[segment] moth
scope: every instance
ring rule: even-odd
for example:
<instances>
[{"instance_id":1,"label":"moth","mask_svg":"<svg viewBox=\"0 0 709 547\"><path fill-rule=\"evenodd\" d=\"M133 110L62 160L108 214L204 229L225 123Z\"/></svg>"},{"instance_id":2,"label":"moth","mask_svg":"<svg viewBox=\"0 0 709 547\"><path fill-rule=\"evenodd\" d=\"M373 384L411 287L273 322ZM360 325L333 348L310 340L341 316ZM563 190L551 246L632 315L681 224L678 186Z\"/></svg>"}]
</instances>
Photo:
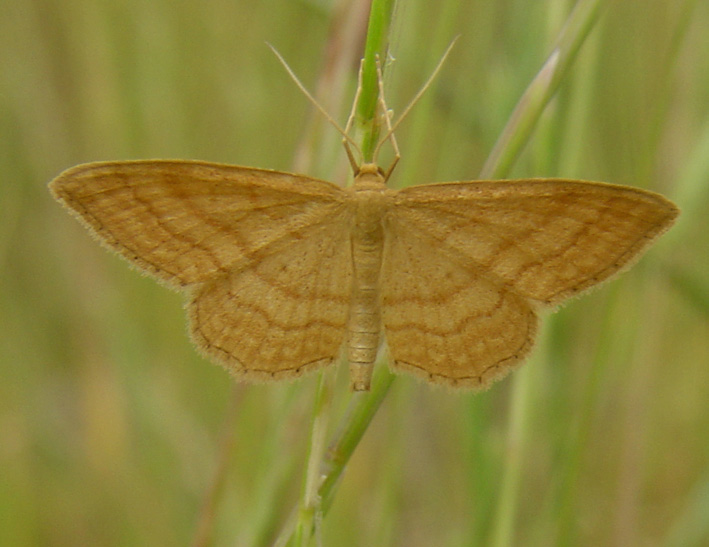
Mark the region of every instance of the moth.
<instances>
[{"instance_id":1,"label":"moth","mask_svg":"<svg viewBox=\"0 0 709 547\"><path fill-rule=\"evenodd\" d=\"M63 172L49 184L51 192L102 243L148 274L186 294L191 337L204 355L220 363L240 381L266 381L293 378L333 363L345 349L353 390L367 391L380 344L387 342L390 368L439 384L460 388L484 388L510 371L530 353L539 327L539 312L579 294L627 269L676 220L678 207L659 194L631 187L567 179L481 180L414 185L400 190L386 186L399 156L383 97L380 93L384 121L397 156L389 169L355 159L345 126L345 147L353 167L354 184L346 188L308 176L263 169L196 161L166 160L103 162L80 165Z\"/></svg>"}]
</instances>

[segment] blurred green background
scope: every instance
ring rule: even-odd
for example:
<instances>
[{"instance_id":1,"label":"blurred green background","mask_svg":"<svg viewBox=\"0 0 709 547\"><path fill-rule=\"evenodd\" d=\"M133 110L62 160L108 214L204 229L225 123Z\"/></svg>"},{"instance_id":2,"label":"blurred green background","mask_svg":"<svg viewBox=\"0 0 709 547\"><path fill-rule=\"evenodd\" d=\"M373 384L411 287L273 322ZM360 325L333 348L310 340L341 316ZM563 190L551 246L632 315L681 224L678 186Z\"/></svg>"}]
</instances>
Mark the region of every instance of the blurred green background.
<instances>
[{"instance_id":1,"label":"blurred green background","mask_svg":"<svg viewBox=\"0 0 709 547\"><path fill-rule=\"evenodd\" d=\"M270 0L258 1L14 0L3 5L0 30L0 545L176 545L190 543L204 514L213 515L215 545L266 545L272 542L297 501L305 464L315 382L312 376L290 384L235 386L226 372L200 358L187 338L181 299L101 248L50 196L45 185L63 169L84 161L146 158L191 158L286 170L299 170L345 183L347 168L337 134L325 126L263 42L271 42L341 123L351 103L366 22L367 2ZM324 545L490 545L503 508L497 507L511 456L521 463L514 496L513 545L709 545L709 273L709 15L709 4L698 0L611 1L514 170L515 177L562 176L632 185L662 192L684 210L677 224L632 271L547 318L540 345L524 371L528 387L522 430L510 429L510 402L517 380L511 376L483 394L458 394L399 377L353 458L322 529ZM573 2L516 0L489 2L401 0L398 6L387 85L389 107L400 112L456 34L461 37L436 82L397 133L403 157L393 185L475 178L519 97L544 62ZM203 510L204 499L221 464L225 482L214 509ZM346 367L337 368L336 415L349 398Z\"/></svg>"}]
</instances>

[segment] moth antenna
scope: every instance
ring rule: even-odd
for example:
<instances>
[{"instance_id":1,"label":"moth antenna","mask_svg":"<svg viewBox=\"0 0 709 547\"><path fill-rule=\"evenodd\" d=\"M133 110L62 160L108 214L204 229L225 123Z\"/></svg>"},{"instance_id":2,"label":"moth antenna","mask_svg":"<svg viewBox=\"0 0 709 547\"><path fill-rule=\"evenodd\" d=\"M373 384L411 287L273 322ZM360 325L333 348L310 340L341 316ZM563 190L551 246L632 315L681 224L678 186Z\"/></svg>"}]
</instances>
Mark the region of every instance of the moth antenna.
<instances>
[{"instance_id":1,"label":"moth antenna","mask_svg":"<svg viewBox=\"0 0 709 547\"><path fill-rule=\"evenodd\" d=\"M383 74L380 60L378 54L375 59L377 72L379 95L378 100L381 111L381 115L384 119L386 130L385 138L389 138L394 152L394 157L391 164L384 174L384 180L388 181L392 173L401 157L397 141L395 135L392 131L391 119L393 114L387 107L385 97L383 79ZM377 164L378 154L381 147L381 141L375 149L373 155L373 161Z\"/></svg>"},{"instance_id":2,"label":"moth antenna","mask_svg":"<svg viewBox=\"0 0 709 547\"><path fill-rule=\"evenodd\" d=\"M270 43L266 42L266 44L272 51L287 72L291 78L301 91L307 98L342 136L345 141L356 150L360 150L355 142L339 124L329 114L316 100L298 78L282 56ZM351 156L351 152L347 155Z\"/></svg>"},{"instance_id":3,"label":"moth antenna","mask_svg":"<svg viewBox=\"0 0 709 547\"><path fill-rule=\"evenodd\" d=\"M403 111L399 118L394 122L380 141L374 151L374 157L377 157L379 151L382 145L393 136L398 127L427 90L440 71L444 63L458 39L459 37L454 38L444 53L433 72L431 74L428 79L412 99Z\"/></svg>"}]
</instances>

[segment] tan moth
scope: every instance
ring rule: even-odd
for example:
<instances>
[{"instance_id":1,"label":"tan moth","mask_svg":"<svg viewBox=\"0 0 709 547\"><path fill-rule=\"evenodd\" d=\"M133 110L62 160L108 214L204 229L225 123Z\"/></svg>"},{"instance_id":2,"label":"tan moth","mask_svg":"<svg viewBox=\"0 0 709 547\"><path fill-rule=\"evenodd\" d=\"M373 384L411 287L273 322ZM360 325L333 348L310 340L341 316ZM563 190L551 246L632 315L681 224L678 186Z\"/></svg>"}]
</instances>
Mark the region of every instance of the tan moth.
<instances>
[{"instance_id":1,"label":"tan moth","mask_svg":"<svg viewBox=\"0 0 709 547\"><path fill-rule=\"evenodd\" d=\"M51 192L103 243L143 271L185 293L193 342L209 357L223 364L238 380L263 381L293 378L333 363L346 347L353 390L368 390L379 346L386 340L390 367L441 385L482 389L508 372L531 352L538 328L538 312L609 279L632 264L674 221L679 209L663 196L636 188L579 180L539 179L452 182L412 186L399 190L386 186L399 155L384 100L379 107L388 130L382 141L392 141L397 159L387 171L375 164L355 161L346 127L344 144L354 170L354 184L347 188L307 176L262 169L195 161L154 160L89 163L68 169L50 183Z\"/></svg>"}]
</instances>

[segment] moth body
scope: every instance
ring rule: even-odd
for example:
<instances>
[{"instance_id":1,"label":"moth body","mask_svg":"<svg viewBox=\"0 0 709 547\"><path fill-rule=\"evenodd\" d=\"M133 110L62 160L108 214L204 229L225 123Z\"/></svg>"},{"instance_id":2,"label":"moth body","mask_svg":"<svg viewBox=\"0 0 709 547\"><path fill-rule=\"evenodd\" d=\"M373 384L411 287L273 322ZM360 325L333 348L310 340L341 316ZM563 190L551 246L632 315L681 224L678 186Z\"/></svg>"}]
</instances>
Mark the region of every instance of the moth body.
<instances>
[{"instance_id":1,"label":"moth body","mask_svg":"<svg viewBox=\"0 0 709 547\"><path fill-rule=\"evenodd\" d=\"M381 171L375 164L366 164L361 167L351 191L353 195L354 215L351 238L353 269L352 293L348 319L348 354L352 389L356 391L365 391L369 390L373 367L381 340L382 327L380 278L384 245L384 232L383 219L392 191L387 188Z\"/></svg>"}]
</instances>

